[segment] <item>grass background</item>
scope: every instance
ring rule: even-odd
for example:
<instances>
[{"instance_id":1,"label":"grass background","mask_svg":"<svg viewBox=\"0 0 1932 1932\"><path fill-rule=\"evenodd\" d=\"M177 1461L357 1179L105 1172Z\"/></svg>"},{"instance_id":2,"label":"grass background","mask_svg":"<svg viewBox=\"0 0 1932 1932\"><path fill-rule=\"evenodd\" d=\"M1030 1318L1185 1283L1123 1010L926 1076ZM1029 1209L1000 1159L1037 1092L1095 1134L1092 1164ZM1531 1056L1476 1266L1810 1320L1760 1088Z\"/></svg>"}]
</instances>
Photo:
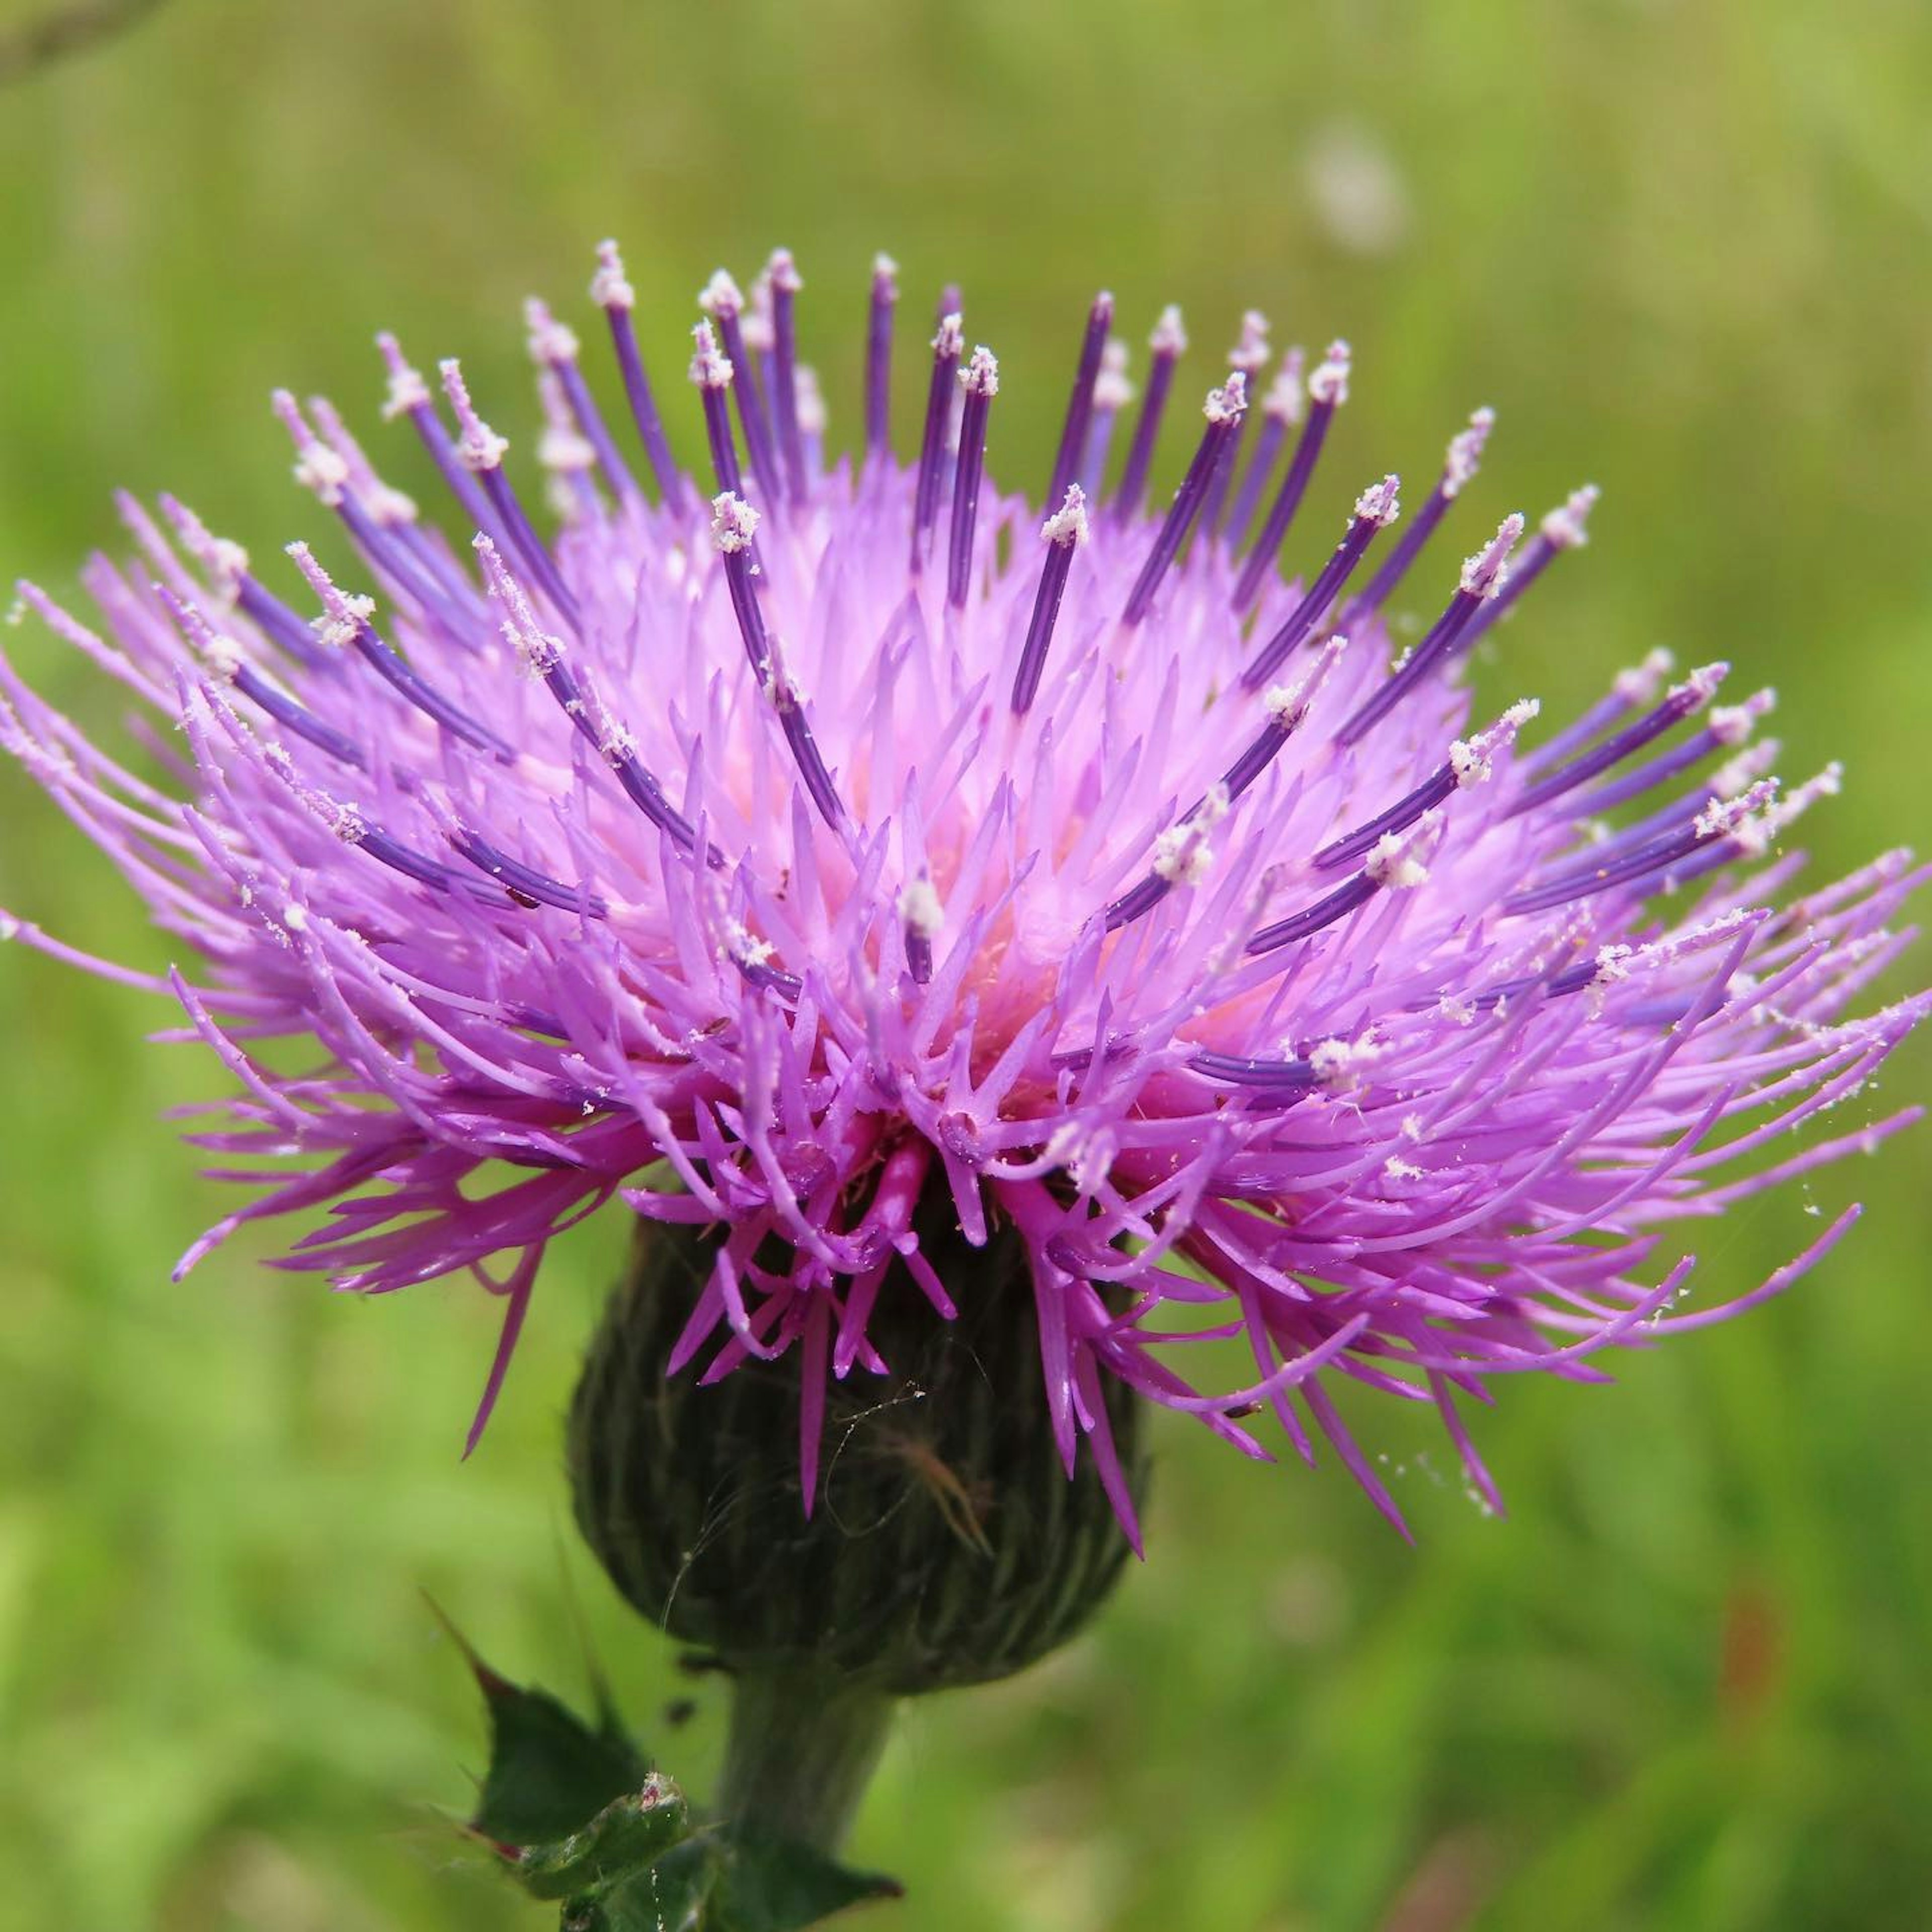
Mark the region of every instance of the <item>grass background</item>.
<instances>
[{"instance_id":1,"label":"grass background","mask_svg":"<svg viewBox=\"0 0 1932 1932\"><path fill-rule=\"evenodd\" d=\"M1353 338L1359 380L1313 513L1324 529L1363 476L1425 470L1474 402L1501 412L1481 503L1538 510L1586 474L1606 487L1594 548L1556 574L1508 636L1510 681L1567 710L1658 641L1780 685L1790 770L1847 757L1848 795L1807 824L1822 872L1931 831L1932 555L1924 540L1932 467L1932 14L1915 0L1584 0L1456 4L738 0L734 5L173 0L134 32L0 94L0 568L65 589L85 549L116 538L109 489L172 488L263 552L313 524L262 400L278 380L374 412L372 329L395 326L421 359L455 350L503 428L529 428L517 300L538 287L577 314L595 240L621 235L666 390L692 291L718 260L746 272L783 240L805 266L806 348L850 424L866 262L884 245L902 261L912 317L950 275L1006 365L996 469L1043 475L1084 302L1104 282L1135 328L1178 298L1206 350L1257 303L1286 339ZM1510 1384L1480 1430L1512 1514L1483 1519L1411 1417L1356 1406L1420 1533L1404 1547L1335 1468L1256 1469L1170 1427L1150 1555L1090 1637L1019 1684L920 1708L895 1743L853 1849L911 1882L902 1925L952 1930L1922 1927L1932 1900L1932 1405L1926 1138L1730 1218L1707 1244L1702 1296L1746 1288L1856 1194L1874 1211L1826 1270L1751 1320L1623 1360L1614 1390ZM0 1926L206 1932L538 1927L548 1922L457 1854L434 1808L462 1806L480 1730L466 1678L416 1594L428 1587L504 1670L574 1692L583 1682L577 1612L647 1731L680 1684L568 1540L557 1469L560 1414L622 1230L607 1221L559 1253L495 1425L470 1464L456 1456L493 1337L482 1297L440 1286L363 1306L264 1274L239 1244L175 1288L166 1268L218 1203L155 1116L214 1083L191 1056L142 1045L154 1006L14 950L0 962L5 1258L0 1366ZM118 880L12 771L0 773L0 900L79 944L164 964ZM34 676L104 728L114 700L36 631L9 638ZM702 1790L718 1745L709 1708L667 1753ZM1895 1061L1883 1100L1928 1087L1923 1046Z\"/></svg>"}]
</instances>

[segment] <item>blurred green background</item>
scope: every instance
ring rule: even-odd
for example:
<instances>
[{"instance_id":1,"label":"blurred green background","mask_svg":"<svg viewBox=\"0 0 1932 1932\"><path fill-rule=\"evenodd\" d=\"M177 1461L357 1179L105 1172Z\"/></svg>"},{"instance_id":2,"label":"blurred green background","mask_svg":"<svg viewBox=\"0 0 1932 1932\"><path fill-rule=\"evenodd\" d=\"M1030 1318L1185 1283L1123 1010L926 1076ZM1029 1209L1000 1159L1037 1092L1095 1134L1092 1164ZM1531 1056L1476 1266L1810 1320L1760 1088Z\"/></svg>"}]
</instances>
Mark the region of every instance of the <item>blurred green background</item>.
<instances>
[{"instance_id":1,"label":"blurred green background","mask_svg":"<svg viewBox=\"0 0 1932 1932\"><path fill-rule=\"evenodd\" d=\"M1932 14L1919 0L1340 4L736 0L735 5L173 0L126 35L0 92L0 562L64 593L88 547L118 542L109 490L172 488L264 552L314 524L263 401L272 382L326 391L374 419L376 327L396 326L419 358L460 351L490 415L514 435L531 424L517 302L540 288L580 322L592 244L620 235L673 412L692 292L721 260L746 274L782 240L802 260L807 350L849 425L870 252L898 256L914 319L947 275L1006 364L995 470L1043 477L1084 302L1104 283L1134 332L1178 298L1206 352L1256 303L1286 340L1353 339L1359 376L1314 512L1325 530L1364 478L1394 466L1420 477L1473 404L1500 412L1480 504L1538 511L1586 475L1606 488L1593 548L1557 572L1505 636L1508 683L1570 709L1655 643L1778 683L1790 770L1846 757L1848 793L1806 826L1822 872L1932 831L1932 554L1924 540L1932 476ZM895 1744L852 1849L910 1881L909 1928L1893 1928L1932 1924L1932 1319L1926 1137L1734 1216L1707 1241L1700 1300L1747 1288L1856 1194L1874 1212L1826 1269L1752 1319L1622 1360L1614 1390L1509 1383L1479 1428L1512 1514L1480 1516L1427 1425L1382 1402L1352 1410L1419 1531L1406 1547L1336 1467L1255 1468L1172 1426L1150 1552L1093 1636L1019 1683L919 1708ZM493 1338L491 1309L453 1286L362 1305L262 1272L241 1243L174 1288L168 1264L224 1202L156 1116L218 1085L194 1055L142 1044L166 1013L14 948L0 968L6 1263L0 1370L0 1925L203 1932L542 1926L444 1828L481 1751L471 1687L417 1595L427 1588L503 1670L576 1693L587 1634L650 1736L682 1683L570 1541L559 1473L560 1415L623 1230L614 1216L559 1252L494 1428L470 1463L457 1456ZM0 774L0 900L80 944L164 965L118 880L11 770ZM108 730L118 704L33 626L8 640L42 686ZM702 1791L718 1739L704 1691L667 1755ZM1895 1061L1880 1102L1928 1088L1923 1046Z\"/></svg>"}]
</instances>

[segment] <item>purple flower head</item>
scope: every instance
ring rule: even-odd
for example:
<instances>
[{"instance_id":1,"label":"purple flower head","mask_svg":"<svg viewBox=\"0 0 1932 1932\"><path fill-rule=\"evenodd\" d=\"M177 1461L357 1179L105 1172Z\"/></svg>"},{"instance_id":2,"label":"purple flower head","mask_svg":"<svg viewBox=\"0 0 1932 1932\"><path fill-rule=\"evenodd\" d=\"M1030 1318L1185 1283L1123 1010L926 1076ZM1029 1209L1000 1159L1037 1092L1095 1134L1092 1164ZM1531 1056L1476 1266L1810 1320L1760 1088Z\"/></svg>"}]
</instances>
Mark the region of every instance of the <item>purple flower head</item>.
<instances>
[{"instance_id":1,"label":"purple flower head","mask_svg":"<svg viewBox=\"0 0 1932 1932\"><path fill-rule=\"evenodd\" d=\"M1553 733L1530 700L1478 713L1460 665L1532 583L1585 538L1587 489L1542 520L1474 519L1459 572L1424 544L1471 492L1491 415L1474 415L1402 526L1396 477L1371 482L1338 532L1300 514L1350 377L1347 345L1278 365L1252 315L1226 373L1189 385L1177 312L1156 328L1137 406L1106 295L1088 315L1045 503L1000 491L983 466L1002 384L948 292L919 372L924 429L909 464L886 435L898 278L881 256L870 282L862 452L827 466L818 387L797 358L802 282L782 253L748 298L722 272L704 289L688 374L709 473L677 467L631 323L634 293L610 245L595 278L628 424L594 400L572 331L533 302L544 500L451 362L433 383L386 337L389 416L420 440L466 534L453 544L386 482L329 406L276 397L299 479L342 528L337 567L301 544L257 563L166 497L159 521L124 500L136 560L88 567L98 629L23 585L23 604L130 692L142 710L128 760L97 746L3 665L5 742L122 868L193 966L160 982L97 960L80 964L171 994L237 1084L226 1119L190 1136L255 1196L193 1246L184 1270L245 1221L326 1208L278 1263L374 1293L468 1269L505 1305L488 1414L551 1236L617 1196L644 1218L718 1230L713 1267L674 1363L710 1379L798 1350L806 1494L813 1493L826 1379L884 1370L871 1320L880 1294L922 1294L946 1318L973 1282L939 1278L914 1232L920 1203L946 1200L969 1243L1010 1225L1024 1242L1039 1326L1046 1405L1070 1468L1083 1436L1132 1532L1100 1386L1110 1376L1260 1455L1248 1419L1269 1409L1304 1456L1324 1434L1384 1510L1395 1507L1336 1415L1334 1376L1435 1403L1482 1496L1494 1496L1458 1410L1507 1371L1592 1378L1596 1352L1731 1312L1686 1310L1682 1224L1890 1134L1911 1112L1817 1139L1774 1166L1739 1163L1858 1093L1926 1002L1850 1016L1904 941L1890 922L1922 874L1899 853L1796 900L1783 834L1838 772L1781 788L1754 731L1771 695L1721 702L1726 668L1647 662ZM1186 1343L1237 1338L1252 1353L1246 1387L1202 1388ZM1192 446L1172 501L1144 510L1165 413ZM1382 614L1411 584L1435 620L1396 656ZM1855 1209L1742 1303L1781 1288L1833 1247ZM309 1042L300 1075L270 1070L266 1046ZM1514 684L1534 676L1527 638L1500 652Z\"/></svg>"}]
</instances>

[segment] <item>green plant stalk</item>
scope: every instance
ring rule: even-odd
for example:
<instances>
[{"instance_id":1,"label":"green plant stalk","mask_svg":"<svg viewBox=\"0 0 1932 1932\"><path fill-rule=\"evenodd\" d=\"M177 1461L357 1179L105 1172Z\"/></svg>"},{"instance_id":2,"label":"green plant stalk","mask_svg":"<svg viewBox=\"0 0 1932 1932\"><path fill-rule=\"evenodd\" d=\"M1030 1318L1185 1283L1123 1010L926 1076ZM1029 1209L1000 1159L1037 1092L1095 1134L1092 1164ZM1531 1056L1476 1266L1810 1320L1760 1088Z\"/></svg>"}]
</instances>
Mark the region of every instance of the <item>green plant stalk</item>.
<instances>
[{"instance_id":1,"label":"green plant stalk","mask_svg":"<svg viewBox=\"0 0 1932 1932\"><path fill-rule=\"evenodd\" d=\"M898 1700L884 1691L808 1666L757 1668L739 1674L734 1684L719 1807L725 1818L774 1836L784 1837L829 1854L840 1848L887 1741Z\"/></svg>"}]
</instances>

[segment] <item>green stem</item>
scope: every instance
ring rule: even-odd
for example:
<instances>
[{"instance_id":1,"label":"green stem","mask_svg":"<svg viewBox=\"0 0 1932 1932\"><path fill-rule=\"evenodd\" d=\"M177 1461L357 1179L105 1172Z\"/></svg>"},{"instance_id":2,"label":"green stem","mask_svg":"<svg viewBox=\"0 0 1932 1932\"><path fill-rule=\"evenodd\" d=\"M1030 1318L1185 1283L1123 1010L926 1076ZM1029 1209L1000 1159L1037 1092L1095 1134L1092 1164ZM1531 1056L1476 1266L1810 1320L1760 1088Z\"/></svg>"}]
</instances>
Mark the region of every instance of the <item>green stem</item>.
<instances>
[{"instance_id":1,"label":"green stem","mask_svg":"<svg viewBox=\"0 0 1932 1932\"><path fill-rule=\"evenodd\" d=\"M720 1806L726 1818L831 1853L842 1842L885 1744L895 1701L884 1692L840 1680L830 1673L806 1668L746 1670L735 1680Z\"/></svg>"}]
</instances>

